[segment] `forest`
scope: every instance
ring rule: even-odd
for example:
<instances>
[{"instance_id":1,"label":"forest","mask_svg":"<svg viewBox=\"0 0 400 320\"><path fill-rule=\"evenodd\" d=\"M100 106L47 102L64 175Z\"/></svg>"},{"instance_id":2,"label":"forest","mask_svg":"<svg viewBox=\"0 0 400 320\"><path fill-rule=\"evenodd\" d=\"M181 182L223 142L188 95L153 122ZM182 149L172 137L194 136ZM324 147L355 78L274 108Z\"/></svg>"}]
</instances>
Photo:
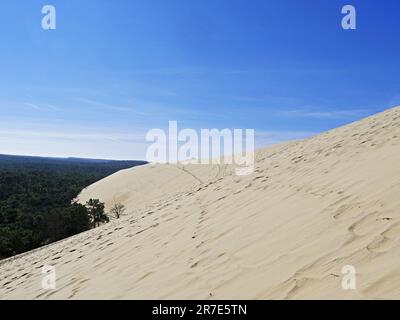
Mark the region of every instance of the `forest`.
<instances>
[{"instance_id":1,"label":"forest","mask_svg":"<svg viewBox=\"0 0 400 320\"><path fill-rule=\"evenodd\" d=\"M123 169L145 164L145 161L118 161L69 158L48 158L0 155L0 259L2 259L34 249L90 229L99 225L99 221L107 221L104 211L104 205L97 199L93 199L84 205L73 202L82 189L107 176Z\"/></svg>"}]
</instances>

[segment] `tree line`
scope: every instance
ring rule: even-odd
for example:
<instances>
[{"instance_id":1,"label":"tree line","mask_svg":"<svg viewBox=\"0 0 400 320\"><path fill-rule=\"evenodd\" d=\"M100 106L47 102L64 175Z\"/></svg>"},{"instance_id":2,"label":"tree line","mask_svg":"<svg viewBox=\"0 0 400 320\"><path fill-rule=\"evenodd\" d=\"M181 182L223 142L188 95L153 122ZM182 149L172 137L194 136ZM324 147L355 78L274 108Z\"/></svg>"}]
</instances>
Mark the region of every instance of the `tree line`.
<instances>
[{"instance_id":1,"label":"tree line","mask_svg":"<svg viewBox=\"0 0 400 320\"><path fill-rule=\"evenodd\" d=\"M85 205L73 202L83 188L119 170L135 166L143 163L134 161L130 162L72 159L59 159L0 156L0 259L5 258L34 249L96 227L109 221L109 217L105 212L104 204L98 199L90 199ZM122 205L116 203L109 213L119 218L125 209Z\"/></svg>"}]
</instances>

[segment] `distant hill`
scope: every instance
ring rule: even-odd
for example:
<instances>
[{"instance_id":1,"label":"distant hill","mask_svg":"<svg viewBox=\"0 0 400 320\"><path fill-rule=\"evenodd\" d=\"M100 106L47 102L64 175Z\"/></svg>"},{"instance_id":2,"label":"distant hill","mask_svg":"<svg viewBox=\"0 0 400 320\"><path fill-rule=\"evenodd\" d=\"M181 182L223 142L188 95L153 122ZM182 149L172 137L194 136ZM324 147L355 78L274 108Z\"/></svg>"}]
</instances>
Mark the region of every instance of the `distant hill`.
<instances>
[{"instance_id":1,"label":"distant hill","mask_svg":"<svg viewBox=\"0 0 400 320\"><path fill-rule=\"evenodd\" d=\"M0 170L11 170L20 169L44 172L71 173L84 173L85 175L93 173L98 179L114 173L120 170L142 165L147 164L147 161L125 160L121 161L117 160L90 159L74 158L62 158L40 157L27 156L5 155L0 155Z\"/></svg>"},{"instance_id":2,"label":"distant hill","mask_svg":"<svg viewBox=\"0 0 400 320\"><path fill-rule=\"evenodd\" d=\"M117 167L126 168L147 164L147 161L129 160L115 160L97 159L77 158L71 157L67 158L49 157L24 156L14 155L8 155L0 154L0 167L10 166L14 166L21 165L25 167L28 166L34 166L38 164L43 165L43 164L50 165L63 165L67 164L74 165L81 165L102 164L113 167Z\"/></svg>"}]
</instances>

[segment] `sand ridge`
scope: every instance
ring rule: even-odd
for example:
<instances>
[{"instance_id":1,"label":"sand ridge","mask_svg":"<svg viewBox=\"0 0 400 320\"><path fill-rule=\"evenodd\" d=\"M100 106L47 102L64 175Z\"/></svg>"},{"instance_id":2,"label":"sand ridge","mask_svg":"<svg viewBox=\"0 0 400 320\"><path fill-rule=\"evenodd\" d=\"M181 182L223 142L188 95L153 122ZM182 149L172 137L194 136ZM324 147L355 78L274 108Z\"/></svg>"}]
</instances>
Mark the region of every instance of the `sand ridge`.
<instances>
[{"instance_id":1,"label":"sand ridge","mask_svg":"<svg viewBox=\"0 0 400 320\"><path fill-rule=\"evenodd\" d=\"M108 208L115 202L122 202L128 209L123 217L101 227L20 256L0 262L0 297L4 299L276 299L365 299L400 298L400 108L398 107L341 128L336 129L303 141L291 142L256 151L255 172L248 176L236 176L232 165L148 165L122 171L110 176L83 190L79 198L83 202L90 198L99 198L106 203ZM46 291L41 288L41 267L46 264L55 265L57 272L57 290ZM353 265L357 271L357 290L343 290L341 269L344 265Z\"/></svg>"}]
</instances>

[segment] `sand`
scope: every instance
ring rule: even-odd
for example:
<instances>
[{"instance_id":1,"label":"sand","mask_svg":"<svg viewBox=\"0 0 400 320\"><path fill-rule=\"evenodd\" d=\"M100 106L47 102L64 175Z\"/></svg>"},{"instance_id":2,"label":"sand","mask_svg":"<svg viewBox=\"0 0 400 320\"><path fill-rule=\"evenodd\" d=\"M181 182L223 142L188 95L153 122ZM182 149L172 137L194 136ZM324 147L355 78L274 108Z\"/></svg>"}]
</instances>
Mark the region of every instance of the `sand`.
<instances>
[{"instance_id":1,"label":"sand","mask_svg":"<svg viewBox=\"0 0 400 320\"><path fill-rule=\"evenodd\" d=\"M185 166L163 165L149 165L121 171L98 182L83 191L79 198L83 202L90 198L99 198L106 203L108 208L115 202L122 202L128 209L123 217L99 228L17 257L0 262L0 298L5 299L361 299L400 299L400 108L394 108L380 114L306 140L287 143L257 151L255 172L247 176L236 176L231 165L191 165ZM57 274L57 290L43 290L41 286L41 265L55 265ZM342 286L342 267L349 264L356 268L356 289L344 290Z\"/></svg>"}]
</instances>

